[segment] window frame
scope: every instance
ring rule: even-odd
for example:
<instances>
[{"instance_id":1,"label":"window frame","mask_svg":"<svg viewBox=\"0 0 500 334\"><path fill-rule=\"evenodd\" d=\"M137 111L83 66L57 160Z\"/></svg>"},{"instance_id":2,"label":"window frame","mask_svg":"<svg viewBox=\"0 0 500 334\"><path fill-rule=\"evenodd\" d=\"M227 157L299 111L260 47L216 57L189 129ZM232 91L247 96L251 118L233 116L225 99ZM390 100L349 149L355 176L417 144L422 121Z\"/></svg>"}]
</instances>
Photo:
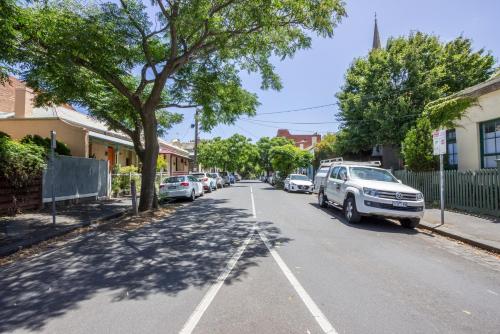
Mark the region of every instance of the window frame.
<instances>
[{"instance_id":1,"label":"window frame","mask_svg":"<svg viewBox=\"0 0 500 334\"><path fill-rule=\"evenodd\" d=\"M490 169L497 168L496 166L492 167L485 167L485 157L491 156L498 157L495 159L500 159L500 147L496 147L496 139L500 139L500 135L496 135L496 122L500 123L500 118L494 118L496 119L492 119L482 122L479 123L480 141L480 154L481 158L480 165L482 169ZM494 123L495 127L495 152L493 153L485 153L485 134L484 130L485 126L489 123Z\"/></svg>"},{"instance_id":2,"label":"window frame","mask_svg":"<svg viewBox=\"0 0 500 334\"><path fill-rule=\"evenodd\" d=\"M458 151L456 150L458 147L456 135L456 129L447 129L446 132L446 146L447 151L446 156L446 169L450 170L454 170L458 169ZM454 153L450 154L448 147L449 144L455 144L455 149ZM449 163L449 159L450 155L456 156L454 157L456 158L452 160L456 161L456 164L451 164ZM454 133L454 137L450 140L449 137L448 133Z\"/></svg>"}]
</instances>

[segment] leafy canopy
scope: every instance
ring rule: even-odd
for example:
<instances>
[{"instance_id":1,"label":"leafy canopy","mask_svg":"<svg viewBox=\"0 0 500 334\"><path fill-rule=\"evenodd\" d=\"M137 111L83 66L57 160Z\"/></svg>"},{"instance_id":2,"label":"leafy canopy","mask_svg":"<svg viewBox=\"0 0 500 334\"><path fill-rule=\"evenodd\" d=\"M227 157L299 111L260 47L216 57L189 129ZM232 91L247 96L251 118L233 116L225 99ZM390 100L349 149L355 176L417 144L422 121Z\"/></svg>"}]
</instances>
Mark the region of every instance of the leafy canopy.
<instances>
[{"instance_id":1,"label":"leafy canopy","mask_svg":"<svg viewBox=\"0 0 500 334\"><path fill-rule=\"evenodd\" d=\"M267 137L261 137L256 143L257 148L258 152L258 162L261 168L268 174L273 170L271 159L270 152L273 147L286 145L289 144L293 144L292 140L282 137L275 137L271 138Z\"/></svg>"},{"instance_id":2,"label":"leafy canopy","mask_svg":"<svg viewBox=\"0 0 500 334\"><path fill-rule=\"evenodd\" d=\"M494 60L491 54L483 50L473 51L471 39L460 37L444 44L435 36L417 32L408 36L389 39L386 48L373 50L365 57L356 59L346 73L344 86L337 95L340 110L339 119L342 123L341 134L337 138L337 145L341 154L345 152L359 152L370 148L375 144L388 144L399 145L424 111L425 106L431 102L488 79L493 70Z\"/></svg>"},{"instance_id":3,"label":"leafy canopy","mask_svg":"<svg viewBox=\"0 0 500 334\"><path fill-rule=\"evenodd\" d=\"M289 174L292 173L295 169L309 166L312 161L313 156L310 152L299 149L295 145L291 144L285 144L287 145L273 147L270 151L271 160L272 164L274 170L280 172L281 177L285 177Z\"/></svg>"}]
</instances>

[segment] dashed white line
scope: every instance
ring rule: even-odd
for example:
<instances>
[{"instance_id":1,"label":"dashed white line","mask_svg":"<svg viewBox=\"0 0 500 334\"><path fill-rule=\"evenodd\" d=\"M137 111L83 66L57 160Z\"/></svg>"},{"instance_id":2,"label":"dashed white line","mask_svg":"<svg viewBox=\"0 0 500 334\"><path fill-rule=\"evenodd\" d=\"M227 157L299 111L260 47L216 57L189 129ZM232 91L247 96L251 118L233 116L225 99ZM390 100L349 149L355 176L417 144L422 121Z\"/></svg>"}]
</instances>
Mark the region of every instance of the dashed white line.
<instances>
[{"instance_id":1,"label":"dashed white line","mask_svg":"<svg viewBox=\"0 0 500 334\"><path fill-rule=\"evenodd\" d=\"M190 334L194 329L203 315L210 305L232 270L245 250L249 243L253 237L255 232L255 227L254 227L245 241L238 249L237 251L229 261L223 273L221 273L217 279L216 283L211 286L201 301L197 306L179 333L182 334Z\"/></svg>"},{"instance_id":2,"label":"dashed white line","mask_svg":"<svg viewBox=\"0 0 500 334\"><path fill-rule=\"evenodd\" d=\"M307 292L302 286L295 276L274 248L270 244L268 238L257 228L258 234L266 246L272 256L288 280L304 303L308 309L323 331L325 333L332 334L336 334L338 333ZM254 196L252 186L251 189L251 195L252 209L255 219L256 216Z\"/></svg>"}]
</instances>

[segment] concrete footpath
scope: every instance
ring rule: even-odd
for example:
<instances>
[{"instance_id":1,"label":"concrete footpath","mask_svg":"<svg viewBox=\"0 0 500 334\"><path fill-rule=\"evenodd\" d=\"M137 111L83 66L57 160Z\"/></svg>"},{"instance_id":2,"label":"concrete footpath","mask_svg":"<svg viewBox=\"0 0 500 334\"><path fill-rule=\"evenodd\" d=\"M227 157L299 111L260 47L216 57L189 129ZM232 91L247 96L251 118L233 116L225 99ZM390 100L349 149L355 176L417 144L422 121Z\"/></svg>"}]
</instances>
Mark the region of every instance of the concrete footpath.
<instances>
[{"instance_id":1,"label":"concrete footpath","mask_svg":"<svg viewBox=\"0 0 500 334\"><path fill-rule=\"evenodd\" d=\"M131 207L131 202L129 198L103 200L94 202L77 204L65 207L57 208L56 225L52 225L52 217L50 209L45 209L35 212L25 213L10 217L11 216L0 217L0 256L7 256L21 249L26 248L46 240L62 235L80 227L87 226L95 222L114 218L119 216Z\"/></svg>"},{"instance_id":2,"label":"concrete footpath","mask_svg":"<svg viewBox=\"0 0 500 334\"><path fill-rule=\"evenodd\" d=\"M436 226L440 224L440 209L427 209L424 218L420 223L419 227L430 230L442 235L453 238L489 251L500 253L500 219L492 217L488 217L471 215L450 211L445 211L445 224L441 226Z\"/></svg>"}]
</instances>

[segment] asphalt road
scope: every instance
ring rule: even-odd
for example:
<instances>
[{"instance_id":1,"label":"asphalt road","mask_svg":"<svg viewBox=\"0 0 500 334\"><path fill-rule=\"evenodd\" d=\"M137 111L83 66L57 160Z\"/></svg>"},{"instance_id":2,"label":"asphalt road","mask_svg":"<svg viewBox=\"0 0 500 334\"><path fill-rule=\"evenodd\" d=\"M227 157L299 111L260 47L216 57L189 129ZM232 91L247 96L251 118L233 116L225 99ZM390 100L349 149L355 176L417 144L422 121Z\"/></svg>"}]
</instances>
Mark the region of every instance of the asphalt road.
<instances>
[{"instance_id":1,"label":"asphalt road","mask_svg":"<svg viewBox=\"0 0 500 334\"><path fill-rule=\"evenodd\" d=\"M314 195L285 193L260 182L248 181L204 196L193 203L185 203L170 218L134 231L113 230L87 234L51 251L0 269L0 332L85 333L395 333L500 333L500 261L497 257L456 242L421 231L408 231L392 221L368 219L357 225L346 224L337 209L319 209Z\"/></svg>"}]
</instances>

